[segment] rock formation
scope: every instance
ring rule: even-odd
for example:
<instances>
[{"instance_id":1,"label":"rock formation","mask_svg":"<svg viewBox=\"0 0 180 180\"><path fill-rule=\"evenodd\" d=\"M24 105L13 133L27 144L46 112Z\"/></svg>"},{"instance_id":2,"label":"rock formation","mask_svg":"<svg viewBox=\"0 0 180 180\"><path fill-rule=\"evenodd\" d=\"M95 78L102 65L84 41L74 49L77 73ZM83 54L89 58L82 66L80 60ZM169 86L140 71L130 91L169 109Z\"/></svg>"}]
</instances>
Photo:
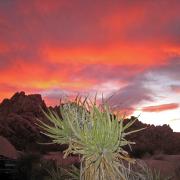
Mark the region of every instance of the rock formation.
<instances>
[{"instance_id":1,"label":"rock formation","mask_svg":"<svg viewBox=\"0 0 180 180\"><path fill-rule=\"evenodd\" d=\"M18 150L29 151L38 150L46 151L61 150L68 146L50 145L41 145L37 142L46 142L50 141L48 138L40 133L40 129L36 126L35 122L39 119L43 121L47 121L42 111L47 109L45 102L42 100L41 95L35 94L31 95L27 95L23 92L16 93L9 99L4 99L0 105L0 136L6 137ZM140 157L148 153L151 155L158 152L162 152L168 154L180 154L180 133L173 133L172 129L168 125L158 126L144 124L137 120L131 128L133 130L142 128L146 126L146 129L137 133L133 134L129 136L129 140L136 142L136 145L132 145L132 150L131 154L137 157ZM59 107L59 106L49 108L52 110L58 111ZM128 122L129 119L125 119L125 123ZM61 114L58 112L59 115Z\"/></svg>"},{"instance_id":2,"label":"rock formation","mask_svg":"<svg viewBox=\"0 0 180 180\"><path fill-rule=\"evenodd\" d=\"M17 149L22 150L26 149L27 148L34 148L32 147L28 147L39 140L41 136L38 127L34 124L37 119L37 118L42 120L44 117L41 108L45 110L46 106L40 95L36 94L32 95L25 95L24 91L19 93L15 93L10 99L4 99L2 103L0 105L0 135L1 135L8 138L12 144L16 146Z\"/></svg>"}]
</instances>

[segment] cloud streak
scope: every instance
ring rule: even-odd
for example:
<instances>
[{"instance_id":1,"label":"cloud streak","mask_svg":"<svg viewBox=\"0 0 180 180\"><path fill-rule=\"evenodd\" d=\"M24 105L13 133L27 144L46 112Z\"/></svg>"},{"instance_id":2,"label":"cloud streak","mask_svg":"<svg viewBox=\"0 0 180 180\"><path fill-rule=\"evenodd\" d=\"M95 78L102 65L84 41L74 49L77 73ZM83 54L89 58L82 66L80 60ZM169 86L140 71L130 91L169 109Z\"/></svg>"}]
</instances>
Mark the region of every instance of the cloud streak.
<instances>
[{"instance_id":1,"label":"cloud streak","mask_svg":"<svg viewBox=\"0 0 180 180\"><path fill-rule=\"evenodd\" d=\"M164 104L153 106L149 106L142 108L142 111L147 112L158 112L172 110L177 109L179 106L179 104L175 103L170 103L168 104Z\"/></svg>"}]
</instances>

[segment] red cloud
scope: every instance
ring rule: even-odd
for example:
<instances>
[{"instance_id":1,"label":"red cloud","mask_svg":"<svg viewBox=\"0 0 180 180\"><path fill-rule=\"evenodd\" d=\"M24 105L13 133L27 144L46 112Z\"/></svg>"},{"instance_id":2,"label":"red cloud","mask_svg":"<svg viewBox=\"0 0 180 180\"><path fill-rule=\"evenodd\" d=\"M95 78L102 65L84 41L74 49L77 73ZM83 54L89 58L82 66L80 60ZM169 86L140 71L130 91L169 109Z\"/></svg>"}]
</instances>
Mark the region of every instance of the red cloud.
<instances>
[{"instance_id":1,"label":"red cloud","mask_svg":"<svg viewBox=\"0 0 180 180\"><path fill-rule=\"evenodd\" d=\"M9 51L9 48L7 44L0 42L0 54L3 53L5 53Z\"/></svg>"},{"instance_id":2,"label":"red cloud","mask_svg":"<svg viewBox=\"0 0 180 180\"><path fill-rule=\"evenodd\" d=\"M179 106L179 104L175 103L168 103L170 104L165 104L153 106L149 106L142 108L142 111L147 112L158 112L170 110L177 109Z\"/></svg>"}]
</instances>

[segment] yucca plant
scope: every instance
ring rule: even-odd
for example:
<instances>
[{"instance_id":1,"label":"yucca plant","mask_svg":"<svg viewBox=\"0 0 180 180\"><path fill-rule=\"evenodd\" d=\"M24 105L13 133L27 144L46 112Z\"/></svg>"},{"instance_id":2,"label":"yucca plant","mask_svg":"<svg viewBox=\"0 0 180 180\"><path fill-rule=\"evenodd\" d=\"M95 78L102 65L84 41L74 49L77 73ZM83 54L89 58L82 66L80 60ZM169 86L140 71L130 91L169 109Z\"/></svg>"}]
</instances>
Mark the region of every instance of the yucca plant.
<instances>
[{"instance_id":1,"label":"yucca plant","mask_svg":"<svg viewBox=\"0 0 180 180\"><path fill-rule=\"evenodd\" d=\"M104 103L98 106L95 99L93 102L86 98L82 101L81 98L76 98L73 103L68 101L63 105L60 106L61 119L56 112L48 110L49 111L44 113L51 123L49 124L39 121L38 126L42 127L42 133L46 135L51 138L54 143L61 144L67 144L70 146L64 151L64 155L65 159L69 154L75 154L80 155L81 159L80 178L82 180L127 180L122 171L127 169L123 162L123 161L127 161L128 163L132 163L135 161L129 157L128 152L124 150L124 146L134 144L134 142L131 142L125 139L126 136L139 130L128 132L128 128L136 121L134 120L125 125L124 125L122 116L114 115L107 103Z\"/></svg>"}]
</instances>

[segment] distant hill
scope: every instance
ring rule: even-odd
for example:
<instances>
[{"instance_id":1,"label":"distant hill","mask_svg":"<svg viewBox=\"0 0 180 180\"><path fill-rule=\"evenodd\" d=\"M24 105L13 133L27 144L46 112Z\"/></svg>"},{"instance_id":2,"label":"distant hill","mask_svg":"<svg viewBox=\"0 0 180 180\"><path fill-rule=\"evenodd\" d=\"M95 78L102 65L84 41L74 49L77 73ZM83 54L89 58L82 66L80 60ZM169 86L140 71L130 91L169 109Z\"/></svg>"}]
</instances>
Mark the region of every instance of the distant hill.
<instances>
[{"instance_id":1,"label":"distant hill","mask_svg":"<svg viewBox=\"0 0 180 180\"><path fill-rule=\"evenodd\" d=\"M129 136L129 140L134 141L137 143L132 147L133 151L132 150L131 154L137 157L140 157L145 155L162 154L162 153L167 154L180 154L180 133L176 133L171 129L169 125L157 126L146 124L141 123L143 122L137 121L136 121L132 127L129 129L133 130L142 128L146 128L144 130L140 131ZM131 119L134 119L136 117L131 117ZM127 123L129 120L130 119L127 119Z\"/></svg>"},{"instance_id":2,"label":"distant hill","mask_svg":"<svg viewBox=\"0 0 180 180\"><path fill-rule=\"evenodd\" d=\"M54 145L47 146L38 144L38 142L48 142L49 140L48 138L41 134L39 128L35 124L37 118L43 121L47 121L43 113L42 114L42 109L46 111L47 107L45 103L42 99L41 95L37 94L27 95L23 92L17 92L9 99L4 99L0 105L0 136L6 137L18 150L29 151L35 151L53 150L60 150L64 149L64 146ZM135 141L137 144L134 146L132 146L133 152L132 150L131 154L137 156L141 156L147 153L153 154L159 152L163 152L169 154L180 154L180 133L173 133L172 129L168 125L158 126L144 124L137 120L131 129L137 129L141 128L146 127L146 129L140 132L133 134L129 136L129 140ZM57 111L59 108L58 106L50 108ZM129 121L129 119L126 119L125 123ZM136 117L131 117L132 119Z\"/></svg>"}]
</instances>

